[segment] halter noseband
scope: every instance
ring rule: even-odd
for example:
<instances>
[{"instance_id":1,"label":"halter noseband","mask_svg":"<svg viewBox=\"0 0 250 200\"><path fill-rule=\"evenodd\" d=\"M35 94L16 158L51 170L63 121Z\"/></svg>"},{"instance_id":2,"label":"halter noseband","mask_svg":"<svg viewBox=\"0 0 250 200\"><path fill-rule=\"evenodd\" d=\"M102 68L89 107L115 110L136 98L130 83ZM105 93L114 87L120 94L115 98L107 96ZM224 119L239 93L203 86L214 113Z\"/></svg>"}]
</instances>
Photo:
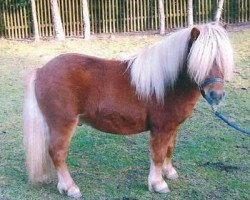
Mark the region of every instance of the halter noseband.
<instances>
[{"instance_id":1,"label":"halter noseband","mask_svg":"<svg viewBox=\"0 0 250 200\"><path fill-rule=\"evenodd\" d=\"M204 82L199 85L200 90L201 90L205 89L203 88L210 84L215 83L224 83L224 80L222 78L212 77L214 78L209 78L204 81Z\"/></svg>"},{"instance_id":2,"label":"halter noseband","mask_svg":"<svg viewBox=\"0 0 250 200\"><path fill-rule=\"evenodd\" d=\"M214 78L209 78L207 79L199 85L200 91L202 95L205 99L207 99L204 91L204 87L205 87L210 84L215 83L224 83L224 80L222 78L212 77Z\"/></svg>"}]
</instances>

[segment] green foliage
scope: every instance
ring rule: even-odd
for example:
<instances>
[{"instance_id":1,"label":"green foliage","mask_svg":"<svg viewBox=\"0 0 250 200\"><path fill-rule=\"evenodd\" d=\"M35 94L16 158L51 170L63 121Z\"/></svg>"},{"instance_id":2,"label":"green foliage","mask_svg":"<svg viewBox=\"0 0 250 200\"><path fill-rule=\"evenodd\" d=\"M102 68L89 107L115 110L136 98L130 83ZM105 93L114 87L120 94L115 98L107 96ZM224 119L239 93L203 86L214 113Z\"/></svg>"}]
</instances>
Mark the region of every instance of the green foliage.
<instances>
[{"instance_id":1,"label":"green foliage","mask_svg":"<svg viewBox=\"0 0 250 200\"><path fill-rule=\"evenodd\" d=\"M0 144L0 199L42 199L60 200L68 198L59 194L56 188L56 176L50 185L28 185L24 157L24 151L22 145L22 124L21 117L23 98L23 75L26 70L39 67L58 54L69 52L76 52L111 58L126 52L133 52L155 42L163 38L159 36L138 37L118 37L111 40L97 39L89 41L75 40L68 40L62 43L51 41L46 41L38 43L16 42L0 40ZM176 168L180 175L180 181L167 181L172 192L167 195L167 199L229 199L248 199L250 195L250 167L250 161L249 152L250 142L249 138L231 129L216 119L210 112L210 106L201 98L192 116L180 129L173 160ZM150 193L147 189L147 177L149 168L148 133L126 137L102 133L85 125L77 128L76 133L73 138L67 162L71 171L73 178L81 189L86 200L146 200L151 199L155 200L166 199L166 195ZM226 100L220 108L221 112L244 128L250 129L250 96L249 92L250 86L249 80L250 74L249 68L250 58L250 30L230 34L235 51L236 66L234 79L226 87L228 94Z\"/></svg>"}]
</instances>

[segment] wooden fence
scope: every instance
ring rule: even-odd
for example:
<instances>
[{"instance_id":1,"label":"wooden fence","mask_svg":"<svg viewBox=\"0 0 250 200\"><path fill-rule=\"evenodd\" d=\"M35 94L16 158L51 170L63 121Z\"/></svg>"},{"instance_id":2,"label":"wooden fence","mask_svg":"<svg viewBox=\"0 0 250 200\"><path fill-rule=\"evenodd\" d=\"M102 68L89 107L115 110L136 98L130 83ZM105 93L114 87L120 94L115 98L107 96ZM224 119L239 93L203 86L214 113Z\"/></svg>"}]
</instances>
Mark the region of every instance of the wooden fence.
<instances>
[{"instance_id":1,"label":"wooden fence","mask_svg":"<svg viewBox=\"0 0 250 200\"><path fill-rule=\"evenodd\" d=\"M158 0L89 0L89 7L91 27L91 33L98 33L134 32L139 31L158 30L159 26L158 11ZM31 38L33 36L31 10L31 6L29 1L19 0L0 0L0 37L15 39ZM81 0L58 0L63 26L66 36L73 37L79 37L83 35L82 8ZM222 20L227 23L235 23L250 22L250 0L225 0L224 4L224 8L222 16ZM187 15L186 0L165 0L165 12L166 16L165 20L167 29L182 27L187 26ZM49 37L53 36L53 29L50 5L50 0L36 0L36 4L40 36ZM197 23L212 21L217 7L217 0L194 0L194 22Z\"/></svg>"}]
</instances>

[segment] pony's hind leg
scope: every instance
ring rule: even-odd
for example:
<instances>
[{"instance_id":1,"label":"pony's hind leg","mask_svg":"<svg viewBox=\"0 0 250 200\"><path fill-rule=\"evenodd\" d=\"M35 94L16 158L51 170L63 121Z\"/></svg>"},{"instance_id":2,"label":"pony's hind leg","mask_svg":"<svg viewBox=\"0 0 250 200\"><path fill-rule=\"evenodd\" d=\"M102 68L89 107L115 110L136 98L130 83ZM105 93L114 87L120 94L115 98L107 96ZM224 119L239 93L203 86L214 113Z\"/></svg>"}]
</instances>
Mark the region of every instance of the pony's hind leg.
<instances>
[{"instance_id":1,"label":"pony's hind leg","mask_svg":"<svg viewBox=\"0 0 250 200\"><path fill-rule=\"evenodd\" d=\"M58 178L58 183L57 187L60 193L64 193L65 192L68 196L77 198L82 196L78 187L74 182L71 176L68 168L66 164L66 159L68 151L71 138L73 134L73 132L78 122L77 118L70 120L63 119L65 120L61 120L60 125L55 126L54 124L49 133L51 134L49 146L49 153L52 159L57 172Z\"/></svg>"}]
</instances>

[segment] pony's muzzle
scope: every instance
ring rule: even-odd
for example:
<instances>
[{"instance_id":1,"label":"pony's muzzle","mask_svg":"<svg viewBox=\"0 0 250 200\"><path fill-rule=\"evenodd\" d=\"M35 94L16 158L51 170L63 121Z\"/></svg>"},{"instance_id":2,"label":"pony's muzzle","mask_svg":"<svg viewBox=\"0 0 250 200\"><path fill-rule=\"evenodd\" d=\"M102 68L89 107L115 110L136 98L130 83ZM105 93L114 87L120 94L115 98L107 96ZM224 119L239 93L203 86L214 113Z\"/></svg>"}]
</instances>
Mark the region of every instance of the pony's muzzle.
<instances>
[{"instance_id":1,"label":"pony's muzzle","mask_svg":"<svg viewBox=\"0 0 250 200\"><path fill-rule=\"evenodd\" d=\"M225 96L225 92L223 91L217 91L211 90L213 91L209 91L204 94L204 97L210 105L217 105L222 101L224 100Z\"/></svg>"}]
</instances>

